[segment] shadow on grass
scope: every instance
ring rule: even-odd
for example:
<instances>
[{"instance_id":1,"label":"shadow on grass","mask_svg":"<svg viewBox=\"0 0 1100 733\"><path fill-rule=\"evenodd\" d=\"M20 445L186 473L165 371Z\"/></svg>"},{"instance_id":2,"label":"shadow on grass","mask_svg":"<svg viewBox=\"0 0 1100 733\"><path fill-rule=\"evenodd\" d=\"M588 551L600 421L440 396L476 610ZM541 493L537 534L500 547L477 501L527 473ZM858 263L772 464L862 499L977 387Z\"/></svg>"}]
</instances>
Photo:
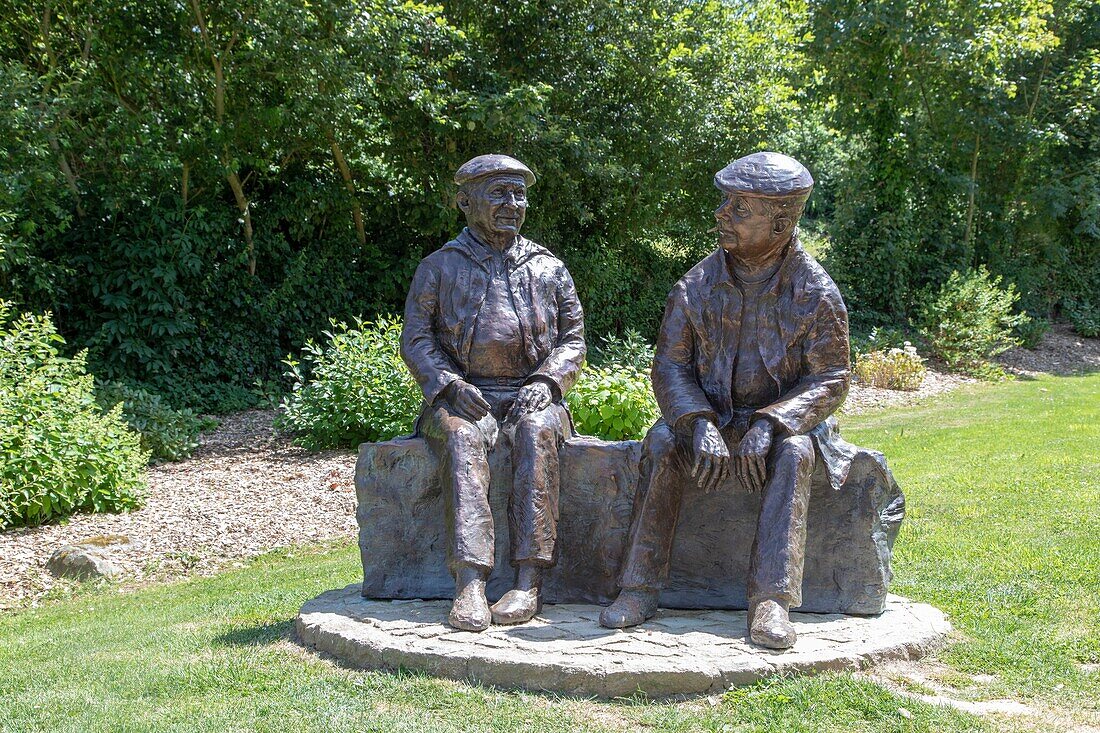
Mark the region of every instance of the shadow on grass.
<instances>
[{"instance_id":1,"label":"shadow on grass","mask_svg":"<svg viewBox=\"0 0 1100 733\"><path fill-rule=\"evenodd\" d=\"M238 627L220 634L214 638L213 643L220 646L258 646L271 644L281 641L292 641L294 637L294 624L292 619L278 622Z\"/></svg>"}]
</instances>

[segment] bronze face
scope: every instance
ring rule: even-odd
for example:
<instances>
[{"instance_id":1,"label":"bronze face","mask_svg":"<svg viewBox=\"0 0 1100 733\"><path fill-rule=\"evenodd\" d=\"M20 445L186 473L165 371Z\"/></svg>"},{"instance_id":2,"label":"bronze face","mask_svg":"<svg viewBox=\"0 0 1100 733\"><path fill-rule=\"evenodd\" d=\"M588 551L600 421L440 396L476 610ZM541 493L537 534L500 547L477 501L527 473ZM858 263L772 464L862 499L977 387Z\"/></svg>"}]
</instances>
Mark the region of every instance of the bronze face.
<instances>
[{"instance_id":1,"label":"bronze face","mask_svg":"<svg viewBox=\"0 0 1100 733\"><path fill-rule=\"evenodd\" d=\"M481 240L491 243L501 240L509 241L519 233L525 218L527 204L527 186L522 176L514 174L489 175L482 180L471 183L458 197L458 206L465 214L469 227Z\"/></svg>"},{"instance_id":2,"label":"bronze face","mask_svg":"<svg viewBox=\"0 0 1100 733\"><path fill-rule=\"evenodd\" d=\"M753 261L765 258L782 247L790 238L791 224L789 219L782 217L776 218L768 209L763 198L732 192L715 211L718 227L718 236L720 247L742 260Z\"/></svg>"}]
</instances>

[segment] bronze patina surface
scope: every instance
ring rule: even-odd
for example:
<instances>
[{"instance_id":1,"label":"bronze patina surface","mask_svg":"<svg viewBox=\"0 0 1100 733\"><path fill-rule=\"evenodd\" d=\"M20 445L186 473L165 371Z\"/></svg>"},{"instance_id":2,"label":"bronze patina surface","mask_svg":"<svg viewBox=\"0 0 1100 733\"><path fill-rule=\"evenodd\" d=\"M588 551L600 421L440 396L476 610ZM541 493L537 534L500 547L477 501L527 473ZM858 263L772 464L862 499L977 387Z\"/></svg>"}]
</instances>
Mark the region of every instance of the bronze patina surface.
<instances>
[{"instance_id":1,"label":"bronze patina surface","mask_svg":"<svg viewBox=\"0 0 1100 733\"><path fill-rule=\"evenodd\" d=\"M583 315L574 284L564 264L545 248L519 235L527 209L527 187L534 183L534 174L519 161L504 155L484 155L467 162L456 173L458 204L469 225L460 235L423 260L414 275L406 303L402 341L402 356L424 393L424 407L416 428L438 459L448 525L448 563L456 583L450 624L465 630L483 630L491 623L517 623L530 619L539 607L543 571L555 564L560 473L558 452L571 431L571 420L561 401L577 378L585 353ZM508 514L513 564L517 570L515 586L489 609L485 596L485 582L494 565L494 528L489 502L490 468L488 455L493 448L511 450L512 487Z\"/></svg>"},{"instance_id":2,"label":"bronze patina surface","mask_svg":"<svg viewBox=\"0 0 1100 733\"><path fill-rule=\"evenodd\" d=\"M750 634L755 643L776 648L790 647L796 639L788 608L800 605L811 477L822 471L835 491L844 484L856 449L840 439L831 415L843 402L850 380L847 312L835 283L798 242L797 223L814 184L809 172L797 160L775 153L756 153L733 162L714 177L725 197L716 211L719 247L680 279L669 296L658 338L652 384L663 416L644 439L640 485L620 581L622 593L600 618L604 626L633 626L653 614L667 577L675 532L685 488L744 490L762 493L747 582Z\"/></svg>"}]
</instances>

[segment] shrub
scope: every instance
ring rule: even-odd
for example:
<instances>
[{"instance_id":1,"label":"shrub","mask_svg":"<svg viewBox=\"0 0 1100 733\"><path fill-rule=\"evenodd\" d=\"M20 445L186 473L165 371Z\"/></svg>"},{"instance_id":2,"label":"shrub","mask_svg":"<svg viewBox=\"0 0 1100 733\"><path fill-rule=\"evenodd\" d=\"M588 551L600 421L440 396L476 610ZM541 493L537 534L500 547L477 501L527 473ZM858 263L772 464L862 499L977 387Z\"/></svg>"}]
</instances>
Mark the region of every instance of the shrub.
<instances>
[{"instance_id":1,"label":"shrub","mask_svg":"<svg viewBox=\"0 0 1100 733\"><path fill-rule=\"evenodd\" d=\"M860 355L878 351L888 351L892 349L904 349L909 342L905 331L897 328L885 327L874 327L867 333L853 333L850 342L851 356L853 364L857 361Z\"/></svg>"},{"instance_id":2,"label":"shrub","mask_svg":"<svg viewBox=\"0 0 1100 733\"><path fill-rule=\"evenodd\" d=\"M612 335L603 337L600 344L594 348L592 361L598 365L609 364L628 365L647 375L651 368L655 353L654 347L635 329L628 329L622 337Z\"/></svg>"},{"instance_id":3,"label":"shrub","mask_svg":"<svg viewBox=\"0 0 1100 733\"><path fill-rule=\"evenodd\" d=\"M1077 333L1082 336L1094 338L1100 336L1100 306L1094 306L1089 300L1079 299L1069 299L1065 306L1065 312Z\"/></svg>"},{"instance_id":4,"label":"shrub","mask_svg":"<svg viewBox=\"0 0 1100 733\"><path fill-rule=\"evenodd\" d=\"M1003 371L988 360L993 356L1021 343L1012 330L1030 319L1024 314L1013 313L1013 307L1019 296L1013 284L1002 289L1000 276L992 277L985 266L964 274L954 271L936 295L925 299L920 311L921 333L927 340L934 355L942 359L950 368L985 378L1002 375Z\"/></svg>"},{"instance_id":5,"label":"shrub","mask_svg":"<svg viewBox=\"0 0 1100 733\"><path fill-rule=\"evenodd\" d=\"M1033 349L1040 344L1044 335L1050 330L1050 321L1044 318L1028 315L1027 319L1023 321L1015 327L1015 334L1019 339L1022 346L1029 349Z\"/></svg>"},{"instance_id":6,"label":"shrub","mask_svg":"<svg viewBox=\"0 0 1100 733\"><path fill-rule=\"evenodd\" d=\"M95 402L93 376L86 373L86 351L69 360L58 355L58 347L64 344L48 316L26 314L14 318L9 304L0 302L0 528L22 525L37 525L79 511L118 511L139 507L144 489L144 469L149 455L140 448L140 437L125 426L120 405L103 413Z\"/></svg>"},{"instance_id":7,"label":"shrub","mask_svg":"<svg viewBox=\"0 0 1100 733\"><path fill-rule=\"evenodd\" d=\"M919 389L926 373L922 358L918 355L916 350L909 342L905 342L902 348L893 348L862 353L856 358L854 370L857 379L868 386L898 390L911 391Z\"/></svg>"},{"instance_id":8,"label":"shrub","mask_svg":"<svg viewBox=\"0 0 1100 733\"><path fill-rule=\"evenodd\" d=\"M567 402L579 432L609 440L640 439L659 416L659 408L653 395L648 375L632 365L608 363L599 367L586 366L579 380L567 396Z\"/></svg>"},{"instance_id":9,"label":"shrub","mask_svg":"<svg viewBox=\"0 0 1100 733\"><path fill-rule=\"evenodd\" d=\"M139 387L119 382L107 382L96 385L96 400L104 411L108 411L115 406L121 404L123 417L130 427L140 434L142 449L149 452L154 461L177 461L190 456L199 444L198 436L201 431L214 426L216 422L202 419L189 409L175 410L160 397Z\"/></svg>"},{"instance_id":10,"label":"shrub","mask_svg":"<svg viewBox=\"0 0 1100 733\"><path fill-rule=\"evenodd\" d=\"M323 345L310 340L302 349L301 361L286 359L287 375L292 381L292 391L282 402L276 423L279 428L296 433L296 442L311 450L355 446L362 442L382 441L411 432L422 401L422 394L399 354L401 323L400 318L384 317L372 323L356 318L353 327L333 321L331 331L325 331L329 341Z\"/></svg>"}]
</instances>

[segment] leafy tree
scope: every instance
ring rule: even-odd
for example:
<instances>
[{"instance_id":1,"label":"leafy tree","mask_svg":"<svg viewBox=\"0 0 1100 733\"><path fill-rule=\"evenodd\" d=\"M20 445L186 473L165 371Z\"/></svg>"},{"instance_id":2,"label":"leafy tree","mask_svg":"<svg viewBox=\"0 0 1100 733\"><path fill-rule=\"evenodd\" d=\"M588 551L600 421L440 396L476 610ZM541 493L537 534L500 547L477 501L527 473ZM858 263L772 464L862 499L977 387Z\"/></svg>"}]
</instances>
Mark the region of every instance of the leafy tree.
<instances>
[{"instance_id":1,"label":"leafy tree","mask_svg":"<svg viewBox=\"0 0 1100 733\"><path fill-rule=\"evenodd\" d=\"M529 232L573 263L593 334L635 326L652 332L670 283L704 247L714 195L709 176L726 160L765 144L783 125L798 8L778 1L744 5L684 0L524 2L496 5L457 0L436 6L386 0L322 0L308 4L281 1L55 0L38 7L0 0L0 70L4 83L0 129L17 174L0 182L0 229L5 235L0 280L24 306L56 311L60 327L75 346L87 346L97 375L149 387L179 404L224 409L248 405L253 385L279 379L279 359L318 333L331 318L399 309L415 263L459 229L452 173L467 158L491 150L520 156L539 173Z\"/></svg>"},{"instance_id":2,"label":"leafy tree","mask_svg":"<svg viewBox=\"0 0 1100 733\"><path fill-rule=\"evenodd\" d=\"M987 163L1011 137L1019 88L1013 69L1032 62L1059 42L1047 23L1051 5L1034 0L977 3L954 0L915 0L864 2L845 0L811 0L809 55L822 72L815 90L829 101L832 118L858 148L837 187L836 239L830 262L858 317L891 321L910 312L914 292L930 282L942 282L952 269L972 265L977 257L975 242L986 219L978 206L992 202L978 199Z\"/></svg>"}]
</instances>

